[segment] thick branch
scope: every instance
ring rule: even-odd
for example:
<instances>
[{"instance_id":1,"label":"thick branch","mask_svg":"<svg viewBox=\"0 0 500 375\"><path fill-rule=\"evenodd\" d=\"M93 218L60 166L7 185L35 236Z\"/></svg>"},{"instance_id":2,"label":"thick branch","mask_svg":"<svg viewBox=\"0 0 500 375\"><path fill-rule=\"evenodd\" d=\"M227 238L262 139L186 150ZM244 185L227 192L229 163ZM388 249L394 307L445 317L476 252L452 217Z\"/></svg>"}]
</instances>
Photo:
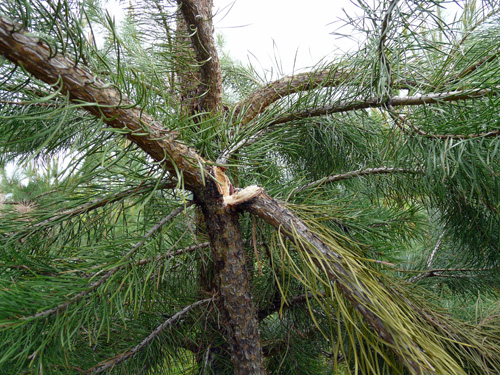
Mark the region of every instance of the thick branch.
<instances>
[{"instance_id":1,"label":"thick branch","mask_svg":"<svg viewBox=\"0 0 500 375\"><path fill-rule=\"evenodd\" d=\"M259 217L288 236L293 242L298 235L304 245L302 250L307 252L320 269L325 270L332 281L337 284L343 295L362 316L384 342L391 347L410 371L416 374L429 374L427 356L416 343L406 349L415 355L399 352L401 342L398 335L405 335L386 323L376 314L379 295L372 295L370 288L357 277L354 270L344 263L342 256L335 252L317 236L311 232L302 220L285 207L263 192L252 200L242 205L245 210ZM413 339L408 337L403 342Z\"/></svg>"},{"instance_id":2,"label":"thick branch","mask_svg":"<svg viewBox=\"0 0 500 375\"><path fill-rule=\"evenodd\" d=\"M271 83L255 91L247 98L236 105L234 111L236 115L243 112L242 124L246 124L271 104L283 97L298 92L311 90L324 87L335 86L345 81L349 74L341 71L336 71L324 70L326 71L304 73L285 77Z\"/></svg>"},{"instance_id":3,"label":"thick branch","mask_svg":"<svg viewBox=\"0 0 500 375\"><path fill-rule=\"evenodd\" d=\"M297 193L303 191L312 187L316 187L322 185L326 183L331 183L352 178L354 178L367 175L384 174L411 173L409 174L423 174L423 171L419 170L389 167L381 167L377 168L370 168L362 170L351 171L343 174L339 174L326 177L321 179L304 185L296 189L293 193Z\"/></svg>"},{"instance_id":4,"label":"thick branch","mask_svg":"<svg viewBox=\"0 0 500 375\"><path fill-rule=\"evenodd\" d=\"M138 352L148 345L167 328L172 325L183 316L187 314L188 312L201 305L212 301L212 299L204 299L187 306L175 314L160 325L140 343L133 348L110 359L105 361L90 369L85 373L90 374L98 374L123 362L129 359Z\"/></svg>"},{"instance_id":5,"label":"thick branch","mask_svg":"<svg viewBox=\"0 0 500 375\"><path fill-rule=\"evenodd\" d=\"M176 141L176 133L165 128L122 95L120 91L113 86L102 81L67 58L59 54L52 56L51 51L47 44L25 32L19 31L20 27L5 17L0 16L0 53L17 65L22 65L24 69L40 80L52 85L60 84L63 92L73 101L79 103L88 111L114 128L123 129L126 137L135 143L156 161L163 163L166 169L174 175L179 171L183 175L186 188L195 189L203 186L204 181L200 167L206 163L195 151Z\"/></svg>"},{"instance_id":6,"label":"thick branch","mask_svg":"<svg viewBox=\"0 0 500 375\"><path fill-rule=\"evenodd\" d=\"M196 60L200 65L201 95L200 102L202 111L216 111L221 108L222 98L222 78L220 64L213 37L212 12L211 3L207 4L194 0L178 0L182 14L186 22L191 39L196 55Z\"/></svg>"}]
</instances>

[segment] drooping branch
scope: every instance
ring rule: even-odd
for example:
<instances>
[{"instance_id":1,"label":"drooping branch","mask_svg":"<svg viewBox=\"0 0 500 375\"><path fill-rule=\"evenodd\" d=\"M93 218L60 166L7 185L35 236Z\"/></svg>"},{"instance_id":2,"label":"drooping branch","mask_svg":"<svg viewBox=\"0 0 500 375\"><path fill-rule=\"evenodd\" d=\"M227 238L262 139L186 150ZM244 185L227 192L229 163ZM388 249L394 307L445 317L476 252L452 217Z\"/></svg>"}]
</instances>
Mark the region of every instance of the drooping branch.
<instances>
[{"instance_id":1,"label":"drooping branch","mask_svg":"<svg viewBox=\"0 0 500 375\"><path fill-rule=\"evenodd\" d=\"M329 176L312 182L304 185L298 188L294 192L294 194L305 190L310 188L315 187L322 185L326 183L331 183L352 178L368 175L385 174L396 174L400 173L419 174L423 174L423 171L415 169L409 169L389 167L381 167L377 168L370 168L362 170L351 171L346 173Z\"/></svg>"},{"instance_id":2,"label":"drooping branch","mask_svg":"<svg viewBox=\"0 0 500 375\"><path fill-rule=\"evenodd\" d=\"M220 63L214 41L213 36L212 11L212 2L205 3L193 0L178 0L179 6L187 25L193 47L196 55L196 59L200 67L200 71L201 89L199 93L200 97L200 111L214 112L220 109L222 102L222 79Z\"/></svg>"},{"instance_id":3,"label":"drooping branch","mask_svg":"<svg viewBox=\"0 0 500 375\"><path fill-rule=\"evenodd\" d=\"M128 351L120 354L112 358L102 362L87 371L86 374L98 374L123 362L129 359L152 342L152 341L166 329L173 324L190 311L201 305L212 301L212 298L198 301L185 307L181 310L172 316L160 325L149 335L137 345Z\"/></svg>"},{"instance_id":4,"label":"drooping branch","mask_svg":"<svg viewBox=\"0 0 500 375\"><path fill-rule=\"evenodd\" d=\"M305 251L318 267L326 272L329 278L338 288L342 294L361 315L377 334L379 338L391 348L412 374L431 374L436 373L429 361L429 355L422 346L427 343L415 342L413 337L408 336L398 328L391 326L390 322L381 318L378 314L387 314L388 311L377 313L380 305L377 301L381 298L388 299L394 298L389 290L386 291L387 295L382 297L363 282L351 265L344 264L344 260L342 256L334 251L319 237L311 231L302 220L284 206L263 192L250 201L242 205L243 209L259 217L272 226L283 233L296 243L298 238L302 251ZM404 307L396 304L390 304L399 317L405 315L399 309ZM418 313L421 311L413 306L406 307ZM440 355L447 355L444 350Z\"/></svg>"},{"instance_id":5,"label":"drooping branch","mask_svg":"<svg viewBox=\"0 0 500 375\"><path fill-rule=\"evenodd\" d=\"M89 112L114 128L123 130L126 137L140 147L156 161L162 163L168 171L175 176L178 172L183 176L186 188L195 189L204 185L204 179L202 170L205 160L192 149L175 140L177 134L163 126L138 108L131 102L115 87L103 81L61 54L52 55L49 46L41 40L22 31L20 26L0 15L0 53L15 64L21 66L35 77L51 85L60 85L63 93L69 96L70 100L80 104Z\"/></svg>"},{"instance_id":6,"label":"drooping branch","mask_svg":"<svg viewBox=\"0 0 500 375\"><path fill-rule=\"evenodd\" d=\"M255 91L247 98L236 105L233 112L237 115L243 112L242 124L246 124L271 104L284 97L292 94L324 87L334 86L338 85L346 80L349 74L343 71L335 70L326 70L324 71L303 73L284 77L276 81L270 83Z\"/></svg>"},{"instance_id":7,"label":"drooping branch","mask_svg":"<svg viewBox=\"0 0 500 375\"><path fill-rule=\"evenodd\" d=\"M72 304L84 297L96 289L117 272L124 267L121 265L113 268L97 280L93 282L84 290L80 292L68 301L53 308L41 311L31 316L24 317L23 320L34 319L59 313L59 312L63 311ZM130 258L145 242L168 222L173 218L182 212L188 207L195 203L190 201L186 206L179 207L173 211L149 230L140 241L139 241L124 255L123 259Z\"/></svg>"}]
</instances>

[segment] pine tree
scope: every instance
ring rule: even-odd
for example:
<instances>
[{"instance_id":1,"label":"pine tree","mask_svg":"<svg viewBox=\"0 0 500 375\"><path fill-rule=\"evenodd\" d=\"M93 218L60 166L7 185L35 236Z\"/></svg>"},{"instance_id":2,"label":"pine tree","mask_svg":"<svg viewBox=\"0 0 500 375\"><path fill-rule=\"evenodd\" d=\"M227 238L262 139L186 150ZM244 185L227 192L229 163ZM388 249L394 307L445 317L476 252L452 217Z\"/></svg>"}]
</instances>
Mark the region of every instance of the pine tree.
<instances>
[{"instance_id":1,"label":"pine tree","mask_svg":"<svg viewBox=\"0 0 500 375\"><path fill-rule=\"evenodd\" d=\"M497 2L465 1L453 21L442 15L444 1L382 1L374 8L359 0L363 16L345 20L365 37L359 50L307 71L267 82L254 70L218 53L214 37L212 0L144 1L130 3L124 23L117 25L98 0L3 1L0 5L0 162L32 165L30 183L3 180L0 219L0 369L2 374L266 374L356 373L361 374L500 374L500 327L498 319L500 172L499 80L498 69L500 21ZM48 167L53 160L62 160L63 170Z\"/></svg>"}]
</instances>

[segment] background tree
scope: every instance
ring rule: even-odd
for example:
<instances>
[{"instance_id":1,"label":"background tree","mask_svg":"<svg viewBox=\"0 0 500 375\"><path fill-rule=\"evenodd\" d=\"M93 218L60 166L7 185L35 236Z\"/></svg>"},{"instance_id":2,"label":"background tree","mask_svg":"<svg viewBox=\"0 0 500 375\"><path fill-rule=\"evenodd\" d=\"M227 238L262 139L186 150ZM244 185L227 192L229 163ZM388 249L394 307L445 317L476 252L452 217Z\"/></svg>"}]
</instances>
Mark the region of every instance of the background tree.
<instances>
[{"instance_id":1,"label":"background tree","mask_svg":"<svg viewBox=\"0 0 500 375\"><path fill-rule=\"evenodd\" d=\"M3 188L8 200L1 213L0 367L5 374L132 373L330 373L497 374L500 370L500 348L497 311L499 226L498 3L466 1L454 22L444 23L440 1L380 2L375 10L360 2L363 18L346 20L366 36L359 51L312 70L270 82L261 81L253 70L216 54L210 0L180 0L174 4L157 0L130 3L124 23L118 27L96 1L6 1L0 5L1 99L1 161L45 161L64 155L71 160L56 179L46 179L40 192L24 196L13 194L22 187ZM472 312L469 296L480 296ZM30 209L14 209L19 199Z\"/></svg>"}]
</instances>

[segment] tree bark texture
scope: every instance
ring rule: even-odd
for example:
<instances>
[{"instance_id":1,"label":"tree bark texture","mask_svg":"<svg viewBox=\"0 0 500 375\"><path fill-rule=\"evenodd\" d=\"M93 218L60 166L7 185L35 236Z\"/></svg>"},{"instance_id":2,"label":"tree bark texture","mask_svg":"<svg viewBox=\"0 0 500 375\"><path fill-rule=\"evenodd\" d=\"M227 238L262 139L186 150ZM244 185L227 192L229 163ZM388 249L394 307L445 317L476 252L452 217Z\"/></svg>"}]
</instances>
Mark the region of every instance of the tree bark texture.
<instances>
[{"instance_id":1,"label":"tree bark texture","mask_svg":"<svg viewBox=\"0 0 500 375\"><path fill-rule=\"evenodd\" d=\"M79 66L69 59L59 54L53 56L49 47L38 39L21 31L19 27L5 17L0 16L0 53L17 65L21 65L24 69L35 77L51 85L57 84L62 86L62 93L68 95L71 100L80 103L89 103L84 107L89 112L114 128L124 130L125 136L136 144L158 162L162 162L166 169L175 176L178 170L182 173L186 187L192 189L202 186L204 180L200 166L205 164L205 160L192 149L175 140L177 134L168 129L136 107L113 86L106 83Z\"/></svg>"},{"instance_id":2,"label":"tree bark texture","mask_svg":"<svg viewBox=\"0 0 500 375\"><path fill-rule=\"evenodd\" d=\"M85 108L92 114L116 129L122 129L127 137L173 174L181 173L186 188L195 194L196 202L202 209L213 255L215 280L220 296L220 306L226 322L235 374L264 374L265 370L257 319L243 253L243 246L237 211L223 206L221 196L206 167L207 162L194 150L177 141L174 133L137 108L114 87L102 81L61 54L52 55L49 47L38 39L21 31L19 27L5 17L0 16L0 53L15 64L20 65L35 77L51 85L58 83L70 100L80 103L86 103ZM399 354L397 343L398 333L386 325L375 313L373 296L342 261L341 257L317 236L308 230L307 226L289 210L262 192L242 207L291 237L299 236L308 244L304 248L336 284L343 295L360 313L373 329L396 353L408 369L415 374L426 374L427 364L421 361L425 354L412 358L404 354L411 352L418 353L418 346ZM201 97L200 108L207 112L217 111L221 104L221 82L220 68L213 41L210 11L203 10L201 1L189 0L178 0L189 30L196 31L190 34L197 61L200 65L200 79L205 95ZM265 107L285 94L334 84L340 78L338 74L323 73L316 78L304 75L291 79L285 79L259 90L240 106L252 109L247 115L248 121L262 111Z\"/></svg>"},{"instance_id":3,"label":"tree bark texture","mask_svg":"<svg viewBox=\"0 0 500 375\"><path fill-rule=\"evenodd\" d=\"M198 89L194 91L198 97L198 112L215 112L221 107L222 97L222 78L220 64L215 45L213 36L214 30L212 20L212 14L213 0L178 0L179 5L183 16L178 25L178 30L182 32L183 28L191 37L191 42L199 68L199 71L194 74L199 80ZM183 84L188 84L185 80Z\"/></svg>"},{"instance_id":4,"label":"tree bark texture","mask_svg":"<svg viewBox=\"0 0 500 375\"><path fill-rule=\"evenodd\" d=\"M221 299L221 310L224 315L225 322L228 326L230 346L235 374L250 374L254 375L265 374L264 364L256 311L253 303L251 288L246 267L238 213L229 211L222 205L222 200L214 183L211 183L197 199L202 209L211 245L216 282Z\"/></svg>"}]
</instances>

